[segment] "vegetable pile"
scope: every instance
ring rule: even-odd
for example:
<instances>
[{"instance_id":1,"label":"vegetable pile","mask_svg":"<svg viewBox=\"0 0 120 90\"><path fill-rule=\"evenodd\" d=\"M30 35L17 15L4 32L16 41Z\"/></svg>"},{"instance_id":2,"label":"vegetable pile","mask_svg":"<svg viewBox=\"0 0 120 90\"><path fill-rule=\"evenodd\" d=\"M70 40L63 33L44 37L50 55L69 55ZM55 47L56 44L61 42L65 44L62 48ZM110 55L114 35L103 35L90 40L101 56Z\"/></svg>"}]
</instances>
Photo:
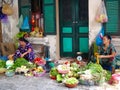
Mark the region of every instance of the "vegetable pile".
<instances>
[{"instance_id":1,"label":"vegetable pile","mask_svg":"<svg viewBox=\"0 0 120 90\"><path fill-rule=\"evenodd\" d=\"M111 72L104 70L100 64L89 62L88 64L82 65L78 63L74 62L70 62L72 63L66 65L66 63L62 65L58 65L57 67L52 68L49 74L51 75L49 76L54 76L56 77L56 81L60 83L70 84L74 84L79 82L80 84L85 85L99 85L105 82L110 80L111 76ZM66 72L63 72L64 71Z\"/></svg>"},{"instance_id":2,"label":"vegetable pile","mask_svg":"<svg viewBox=\"0 0 120 90\"><path fill-rule=\"evenodd\" d=\"M85 80L86 83L86 80L89 85L89 81L92 81L96 84L100 84L104 82L109 80L111 77L111 73L108 71L104 70L100 64L98 64L90 62L89 64L88 62L88 66L87 64L83 69L82 68L80 72L78 72L80 76L80 78L79 78L82 84L83 84Z\"/></svg>"},{"instance_id":3,"label":"vegetable pile","mask_svg":"<svg viewBox=\"0 0 120 90\"><path fill-rule=\"evenodd\" d=\"M74 77L72 77L65 80L66 85L67 84L78 84L78 80Z\"/></svg>"},{"instance_id":4,"label":"vegetable pile","mask_svg":"<svg viewBox=\"0 0 120 90\"><path fill-rule=\"evenodd\" d=\"M17 58L14 63L14 64L10 69L16 70L15 69L22 66L26 66L27 68L31 68L31 69L36 67L36 65L27 61L26 59L22 58Z\"/></svg>"},{"instance_id":5,"label":"vegetable pile","mask_svg":"<svg viewBox=\"0 0 120 90\"><path fill-rule=\"evenodd\" d=\"M6 66L6 62L4 60L0 60L0 68L5 68Z\"/></svg>"}]
</instances>

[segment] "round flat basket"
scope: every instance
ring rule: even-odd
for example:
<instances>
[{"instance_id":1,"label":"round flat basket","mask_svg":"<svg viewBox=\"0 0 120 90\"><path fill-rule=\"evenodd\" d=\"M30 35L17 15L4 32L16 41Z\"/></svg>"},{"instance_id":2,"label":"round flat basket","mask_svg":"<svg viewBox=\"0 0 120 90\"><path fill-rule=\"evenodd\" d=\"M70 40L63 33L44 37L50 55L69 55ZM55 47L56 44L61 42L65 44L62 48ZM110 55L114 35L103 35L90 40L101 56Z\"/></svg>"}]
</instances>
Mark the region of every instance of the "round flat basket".
<instances>
[{"instance_id":1,"label":"round flat basket","mask_svg":"<svg viewBox=\"0 0 120 90\"><path fill-rule=\"evenodd\" d=\"M54 80L56 80L56 76L54 76L50 75L50 78Z\"/></svg>"},{"instance_id":2,"label":"round flat basket","mask_svg":"<svg viewBox=\"0 0 120 90\"><path fill-rule=\"evenodd\" d=\"M58 70L59 73L64 74L66 74L70 71L68 70Z\"/></svg>"},{"instance_id":3,"label":"round flat basket","mask_svg":"<svg viewBox=\"0 0 120 90\"><path fill-rule=\"evenodd\" d=\"M73 88L77 86L78 84L77 83L73 84L69 84L65 83L65 86L69 88Z\"/></svg>"}]
</instances>

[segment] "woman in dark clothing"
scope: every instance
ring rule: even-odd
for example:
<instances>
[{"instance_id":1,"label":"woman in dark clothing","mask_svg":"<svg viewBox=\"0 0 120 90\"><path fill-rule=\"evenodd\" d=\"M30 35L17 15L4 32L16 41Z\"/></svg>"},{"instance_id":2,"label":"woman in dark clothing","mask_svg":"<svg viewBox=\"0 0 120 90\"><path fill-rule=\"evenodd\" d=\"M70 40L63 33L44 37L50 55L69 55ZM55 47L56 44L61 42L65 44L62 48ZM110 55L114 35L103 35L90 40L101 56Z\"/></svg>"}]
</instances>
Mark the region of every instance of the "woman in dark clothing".
<instances>
[{"instance_id":1,"label":"woman in dark clothing","mask_svg":"<svg viewBox=\"0 0 120 90\"><path fill-rule=\"evenodd\" d=\"M21 57L26 59L27 60L32 62L33 61L35 56L34 53L32 46L26 39L22 37L23 38L19 38L19 46L15 53L11 55L8 56L10 57L14 57L14 59Z\"/></svg>"},{"instance_id":2,"label":"woman in dark clothing","mask_svg":"<svg viewBox=\"0 0 120 90\"><path fill-rule=\"evenodd\" d=\"M100 59L100 63L103 67L105 70L107 66L108 67L110 68L110 66L112 70L111 70L113 74L115 71L115 67L113 66L115 66L113 61L116 55L116 51L114 46L111 42L111 37L108 35L104 35L103 40L103 45L100 47L99 52L100 55L97 57Z\"/></svg>"}]
</instances>

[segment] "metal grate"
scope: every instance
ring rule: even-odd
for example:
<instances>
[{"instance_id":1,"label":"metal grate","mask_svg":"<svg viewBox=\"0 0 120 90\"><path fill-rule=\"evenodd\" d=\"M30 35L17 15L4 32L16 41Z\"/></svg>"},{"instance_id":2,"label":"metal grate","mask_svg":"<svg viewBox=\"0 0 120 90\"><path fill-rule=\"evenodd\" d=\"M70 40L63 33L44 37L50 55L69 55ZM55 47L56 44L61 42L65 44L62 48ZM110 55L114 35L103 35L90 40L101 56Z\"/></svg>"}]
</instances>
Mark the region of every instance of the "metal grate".
<instances>
[{"instance_id":1,"label":"metal grate","mask_svg":"<svg viewBox=\"0 0 120 90\"><path fill-rule=\"evenodd\" d=\"M31 5L31 1L30 3L31 0L20 0L21 6L26 6Z\"/></svg>"}]
</instances>

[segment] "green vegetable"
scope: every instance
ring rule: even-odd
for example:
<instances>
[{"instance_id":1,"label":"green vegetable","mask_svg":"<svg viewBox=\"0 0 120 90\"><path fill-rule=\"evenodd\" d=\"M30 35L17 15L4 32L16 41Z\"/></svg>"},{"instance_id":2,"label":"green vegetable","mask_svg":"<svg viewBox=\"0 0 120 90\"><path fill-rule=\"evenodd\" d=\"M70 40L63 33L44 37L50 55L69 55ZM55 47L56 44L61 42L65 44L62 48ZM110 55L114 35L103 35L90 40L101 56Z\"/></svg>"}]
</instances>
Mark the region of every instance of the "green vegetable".
<instances>
[{"instance_id":1,"label":"green vegetable","mask_svg":"<svg viewBox=\"0 0 120 90\"><path fill-rule=\"evenodd\" d=\"M97 73L101 73L103 70L102 66L99 64L93 63L92 62L88 63L88 65L86 67L86 69L90 69L91 70L91 74L92 72L93 74L97 72Z\"/></svg>"},{"instance_id":2,"label":"green vegetable","mask_svg":"<svg viewBox=\"0 0 120 90\"><path fill-rule=\"evenodd\" d=\"M74 84L78 83L78 80L76 78L72 77L67 79L66 79L65 83L68 84Z\"/></svg>"},{"instance_id":3,"label":"green vegetable","mask_svg":"<svg viewBox=\"0 0 120 90\"><path fill-rule=\"evenodd\" d=\"M28 63L25 64L26 68L27 68L31 69L36 68L36 64L28 62Z\"/></svg>"},{"instance_id":4,"label":"green vegetable","mask_svg":"<svg viewBox=\"0 0 120 90\"><path fill-rule=\"evenodd\" d=\"M63 78L61 74L57 74L57 80L58 82L62 82Z\"/></svg>"},{"instance_id":5,"label":"green vegetable","mask_svg":"<svg viewBox=\"0 0 120 90\"><path fill-rule=\"evenodd\" d=\"M6 62L4 60L0 60L0 68L5 68L6 66Z\"/></svg>"},{"instance_id":6,"label":"green vegetable","mask_svg":"<svg viewBox=\"0 0 120 90\"><path fill-rule=\"evenodd\" d=\"M52 69L51 67L50 74L50 75L55 76L57 76L58 72L56 68L54 66Z\"/></svg>"},{"instance_id":7,"label":"green vegetable","mask_svg":"<svg viewBox=\"0 0 120 90\"><path fill-rule=\"evenodd\" d=\"M106 77L105 80L108 81L109 81L112 75L110 71L104 70L106 71L106 75L105 73Z\"/></svg>"},{"instance_id":8,"label":"green vegetable","mask_svg":"<svg viewBox=\"0 0 120 90\"><path fill-rule=\"evenodd\" d=\"M17 58L15 61L13 66L9 68L14 70L18 67L21 67L23 64L24 66L29 63L28 62L26 59L22 58Z\"/></svg>"}]
</instances>

